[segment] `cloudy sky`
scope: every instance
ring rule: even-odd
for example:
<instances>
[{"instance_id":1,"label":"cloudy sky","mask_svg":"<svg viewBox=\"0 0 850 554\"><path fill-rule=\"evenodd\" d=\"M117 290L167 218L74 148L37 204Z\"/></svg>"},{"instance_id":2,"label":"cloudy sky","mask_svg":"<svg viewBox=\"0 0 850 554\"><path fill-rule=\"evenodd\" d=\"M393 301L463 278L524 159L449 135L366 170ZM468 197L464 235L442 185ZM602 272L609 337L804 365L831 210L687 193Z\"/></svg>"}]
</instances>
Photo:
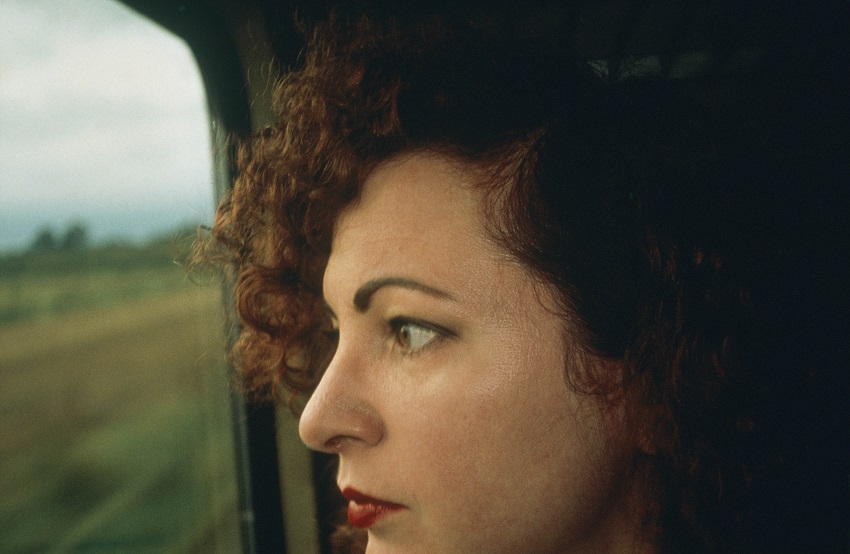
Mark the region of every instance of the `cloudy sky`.
<instances>
[{"instance_id":1,"label":"cloudy sky","mask_svg":"<svg viewBox=\"0 0 850 554\"><path fill-rule=\"evenodd\" d=\"M72 222L86 223L95 239L102 240L120 237L137 239L187 223L210 221L213 207L207 113L200 77L191 54L183 42L113 0L0 0L0 251L25 247L39 229L49 225L59 235Z\"/></svg>"}]
</instances>

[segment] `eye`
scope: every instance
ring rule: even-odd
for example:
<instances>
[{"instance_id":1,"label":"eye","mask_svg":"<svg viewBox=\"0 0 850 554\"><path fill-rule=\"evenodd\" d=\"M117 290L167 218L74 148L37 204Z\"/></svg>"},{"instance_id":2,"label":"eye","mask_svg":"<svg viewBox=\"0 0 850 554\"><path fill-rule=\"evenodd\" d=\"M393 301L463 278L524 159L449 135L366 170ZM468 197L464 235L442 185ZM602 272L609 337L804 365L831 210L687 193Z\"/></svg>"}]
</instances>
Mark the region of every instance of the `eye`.
<instances>
[{"instance_id":1,"label":"eye","mask_svg":"<svg viewBox=\"0 0 850 554\"><path fill-rule=\"evenodd\" d=\"M407 353L416 353L427 347L434 341L442 337L450 334L448 331L434 325L428 323L402 318L396 318L391 321L390 324L396 343Z\"/></svg>"}]
</instances>

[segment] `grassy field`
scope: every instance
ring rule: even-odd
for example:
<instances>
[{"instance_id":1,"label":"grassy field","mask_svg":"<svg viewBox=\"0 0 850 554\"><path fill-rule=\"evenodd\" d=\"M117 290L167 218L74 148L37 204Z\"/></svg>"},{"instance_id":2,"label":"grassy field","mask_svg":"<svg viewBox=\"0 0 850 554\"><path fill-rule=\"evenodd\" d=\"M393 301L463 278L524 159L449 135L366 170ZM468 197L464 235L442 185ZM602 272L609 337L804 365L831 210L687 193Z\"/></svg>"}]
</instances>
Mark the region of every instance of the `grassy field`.
<instances>
[{"instance_id":1,"label":"grassy field","mask_svg":"<svg viewBox=\"0 0 850 554\"><path fill-rule=\"evenodd\" d=\"M186 281L184 271L169 261L137 263L127 254L124 265L90 261L75 269L35 264L25 271L17 271L7 262L0 271L0 333L0 553L57 552L236 552L239 546L234 460L227 374L224 362L220 295L216 287L199 287ZM152 252L139 249L137 261Z\"/></svg>"},{"instance_id":2,"label":"grassy field","mask_svg":"<svg viewBox=\"0 0 850 554\"><path fill-rule=\"evenodd\" d=\"M142 245L108 245L81 250L56 250L0 255L0 325L40 318L101 306L112 305L153 295L177 291L185 287L187 274L179 267L184 264L191 242L190 233L177 233Z\"/></svg>"}]
</instances>

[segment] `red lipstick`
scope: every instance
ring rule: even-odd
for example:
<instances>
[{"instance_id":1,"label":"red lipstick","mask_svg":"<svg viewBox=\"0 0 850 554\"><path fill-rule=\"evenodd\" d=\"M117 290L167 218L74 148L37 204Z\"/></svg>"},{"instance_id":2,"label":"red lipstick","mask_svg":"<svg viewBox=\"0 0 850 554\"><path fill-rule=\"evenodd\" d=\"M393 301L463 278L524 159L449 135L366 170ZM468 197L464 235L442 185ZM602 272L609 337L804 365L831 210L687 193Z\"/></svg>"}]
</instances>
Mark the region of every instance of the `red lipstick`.
<instances>
[{"instance_id":1,"label":"red lipstick","mask_svg":"<svg viewBox=\"0 0 850 554\"><path fill-rule=\"evenodd\" d=\"M343 497L349 501L347 514L349 522L356 527L365 528L369 527L382 518L405 508L405 506L398 504L374 498L364 494L352 488L348 487L342 491Z\"/></svg>"}]
</instances>

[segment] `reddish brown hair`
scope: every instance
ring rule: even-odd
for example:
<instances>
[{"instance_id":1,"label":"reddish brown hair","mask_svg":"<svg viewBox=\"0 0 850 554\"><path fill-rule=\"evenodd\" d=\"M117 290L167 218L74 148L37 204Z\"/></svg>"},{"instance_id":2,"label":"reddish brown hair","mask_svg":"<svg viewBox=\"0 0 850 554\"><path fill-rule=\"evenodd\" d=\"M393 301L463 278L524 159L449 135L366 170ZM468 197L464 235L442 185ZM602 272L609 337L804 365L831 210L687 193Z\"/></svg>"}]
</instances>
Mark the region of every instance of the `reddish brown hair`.
<instances>
[{"instance_id":1,"label":"reddish brown hair","mask_svg":"<svg viewBox=\"0 0 850 554\"><path fill-rule=\"evenodd\" d=\"M278 124L240 144L234 190L221 202L213 230L213 243L222 245L236 274L237 309L243 326L232 355L250 394L270 399L288 390L296 400L315 386L334 349L322 331L329 323L322 307L321 280L336 216L355 199L366 176L378 164L402 153L427 150L476 167L490 177L493 234L513 255L561 293L563 314L578 323L576 340L587 356L615 361L618 375L571 375L574 386L590 392L618 385L650 456L644 478L649 497L656 499L652 522L667 550L695 552L747 549L754 470L750 438L757 424L757 408L747 401L754 387L749 357L739 347L748 343L755 321L749 297L748 274L739 262L752 251L736 221L738 187L723 158L729 147L696 102L683 102L668 84L643 81L604 87L581 65L535 43L500 42L493 33L454 30L432 21L409 27L362 18L354 22L332 18L312 31L302 66L286 76L277 88Z\"/></svg>"}]
</instances>

